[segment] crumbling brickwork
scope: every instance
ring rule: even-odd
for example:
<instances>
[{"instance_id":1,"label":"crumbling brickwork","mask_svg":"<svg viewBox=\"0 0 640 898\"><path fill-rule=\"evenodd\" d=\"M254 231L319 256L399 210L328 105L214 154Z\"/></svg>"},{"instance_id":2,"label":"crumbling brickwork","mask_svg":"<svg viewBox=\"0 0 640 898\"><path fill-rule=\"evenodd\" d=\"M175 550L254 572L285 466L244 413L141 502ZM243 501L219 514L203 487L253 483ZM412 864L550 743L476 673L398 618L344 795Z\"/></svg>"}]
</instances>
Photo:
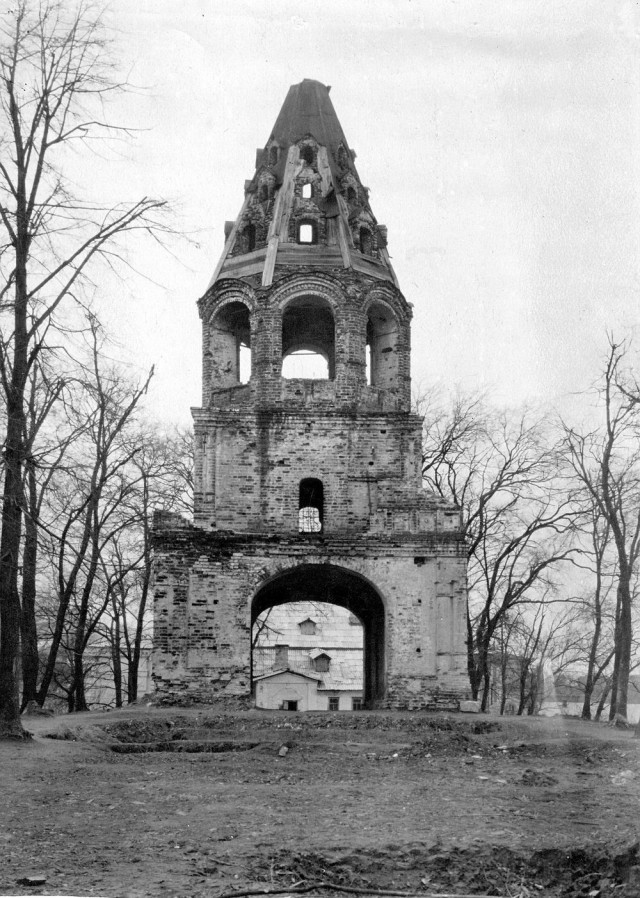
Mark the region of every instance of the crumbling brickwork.
<instances>
[{"instance_id":1,"label":"crumbling brickwork","mask_svg":"<svg viewBox=\"0 0 640 898\"><path fill-rule=\"evenodd\" d=\"M195 411L195 495L194 526L160 513L155 528L156 556L154 678L160 692L206 699L221 693L241 696L251 690L251 626L258 615L272 605L304 600L331 602L350 609L364 626L364 694L367 705L405 708L454 707L467 690L465 642L466 566L458 510L427 494L421 486L421 421L410 408L410 308L399 288L386 251L386 229L376 221L324 85L306 81L292 88L265 149L257 153L257 168L210 286L198 305L203 327L203 406ZM324 360L326 376L283 377L283 362L291 355Z\"/></svg>"}]
</instances>

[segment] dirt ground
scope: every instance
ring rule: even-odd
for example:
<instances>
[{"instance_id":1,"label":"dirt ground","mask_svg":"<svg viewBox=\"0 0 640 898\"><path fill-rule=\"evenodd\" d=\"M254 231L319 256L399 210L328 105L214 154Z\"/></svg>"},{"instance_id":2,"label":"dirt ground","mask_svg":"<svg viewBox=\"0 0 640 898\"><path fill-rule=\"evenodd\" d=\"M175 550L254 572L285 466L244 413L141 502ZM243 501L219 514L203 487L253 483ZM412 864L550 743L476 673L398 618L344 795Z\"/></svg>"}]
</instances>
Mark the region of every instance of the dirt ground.
<instances>
[{"instance_id":1,"label":"dirt ground","mask_svg":"<svg viewBox=\"0 0 640 898\"><path fill-rule=\"evenodd\" d=\"M308 713L138 707L127 710L24 720L34 739L26 744L0 742L0 895L214 896L256 889L295 891L317 882L328 883L318 895L350 894L339 889L383 890L425 895L444 893L508 896L640 896L639 818L640 800L640 743L631 732L575 720L371 712ZM46 877L43 885L19 882L33 876Z\"/></svg>"}]
</instances>

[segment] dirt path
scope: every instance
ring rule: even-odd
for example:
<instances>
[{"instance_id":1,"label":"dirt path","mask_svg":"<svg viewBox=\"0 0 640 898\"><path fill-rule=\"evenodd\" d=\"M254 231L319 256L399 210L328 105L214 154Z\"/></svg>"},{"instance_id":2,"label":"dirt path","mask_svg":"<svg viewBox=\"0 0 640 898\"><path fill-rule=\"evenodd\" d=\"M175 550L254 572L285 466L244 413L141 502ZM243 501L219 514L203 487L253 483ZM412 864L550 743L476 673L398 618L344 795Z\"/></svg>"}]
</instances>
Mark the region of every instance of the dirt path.
<instances>
[{"instance_id":1,"label":"dirt path","mask_svg":"<svg viewBox=\"0 0 640 898\"><path fill-rule=\"evenodd\" d=\"M610 727L563 720L501 720L482 717L370 713L305 715L264 712L222 713L216 710L140 709L26 722L36 735L31 744L0 743L2 802L0 813L0 893L123 896L215 895L257 885L290 887L294 882L324 879L337 883L424 892L449 890L501 895L640 895L636 844L640 827L640 741ZM30 873L46 876L45 886L20 886L17 881Z\"/></svg>"}]
</instances>

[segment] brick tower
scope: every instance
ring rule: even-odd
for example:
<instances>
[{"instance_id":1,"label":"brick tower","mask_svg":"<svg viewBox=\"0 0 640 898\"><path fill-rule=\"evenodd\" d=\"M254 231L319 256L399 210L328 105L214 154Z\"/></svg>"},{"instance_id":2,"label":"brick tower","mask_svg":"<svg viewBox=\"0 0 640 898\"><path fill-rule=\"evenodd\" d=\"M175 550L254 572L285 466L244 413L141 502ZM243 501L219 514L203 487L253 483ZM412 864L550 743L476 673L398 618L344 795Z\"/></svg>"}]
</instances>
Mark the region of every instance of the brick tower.
<instances>
[{"instance_id":1,"label":"brick tower","mask_svg":"<svg viewBox=\"0 0 640 898\"><path fill-rule=\"evenodd\" d=\"M245 201L235 222L227 223L225 249L199 307L203 330L203 406L195 410L195 513L193 526L171 515L157 515L153 670L157 690L170 695L185 693L203 701L217 694L251 693L251 626L258 615L270 606L307 599L346 607L361 620L364 630L364 697L369 707L454 707L467 690L465 640L465 553L458 512L421 487L421 420L410 409L410 307L401 292L389 260L386 228L377 223L325 85L306 79L290 89L265 148L257 152L255 175L245 183Z\"/></svg>"}]
</instances>

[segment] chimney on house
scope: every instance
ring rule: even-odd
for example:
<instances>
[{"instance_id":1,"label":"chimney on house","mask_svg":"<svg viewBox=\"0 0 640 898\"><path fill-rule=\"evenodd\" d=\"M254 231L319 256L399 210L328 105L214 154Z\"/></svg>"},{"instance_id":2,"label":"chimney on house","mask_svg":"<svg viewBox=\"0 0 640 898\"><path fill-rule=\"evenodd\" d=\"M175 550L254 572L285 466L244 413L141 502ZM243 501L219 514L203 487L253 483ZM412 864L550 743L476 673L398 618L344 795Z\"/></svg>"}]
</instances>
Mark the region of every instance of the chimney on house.
<instances>
[{"instance_id":1,"label":"chimney on house","mask_svg":"<svg viewBox=\"0 0 640 898\"><path fill-rule=\"evenodd\" d=\"M289 646L285 644L286 645L275 645L275 668L287 668L288 664L288 652Z\"/></svg>"}]
</instances>

